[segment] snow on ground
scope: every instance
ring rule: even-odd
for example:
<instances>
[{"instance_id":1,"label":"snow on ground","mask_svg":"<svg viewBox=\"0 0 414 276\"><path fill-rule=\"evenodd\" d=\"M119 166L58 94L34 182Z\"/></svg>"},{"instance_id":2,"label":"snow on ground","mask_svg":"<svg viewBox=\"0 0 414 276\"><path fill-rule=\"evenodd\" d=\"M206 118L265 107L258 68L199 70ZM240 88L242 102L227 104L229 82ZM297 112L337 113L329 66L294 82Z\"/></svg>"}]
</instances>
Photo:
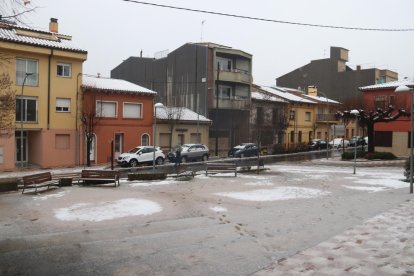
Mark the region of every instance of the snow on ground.
<instances>
[{"instance_id":1,"label":"snow on ground","mask_svg":"<svg viewBox=\"0 0 414 276\"><path fill-rule=\"evenodd\" d=\"M96 204L86 203L79 203L66 208L55 209L54 212L57 219L64 221L92 221L97 222L130 216L149 215L162 211L162 207L157 203L152 201L142 199L130 198L109 202L101 202Z\"/></svg>"},{"instance_id":2,"label":"snow on ground","mask_svg":"<svg viewBox=\"0 0 414 276\"><path fill-rule=\"evenodd\" d=\"M174 179L167 179L163 180L141 181L130 181L120 182L129 184L129 186L134 187L144 187L153 186L166 185L175 184L179 182Z\"/></svg>"},{"instance_id":3,"label":"snow on ground","mask_svg":"<svg viewBox=\"0 0 414 276\"><path fill-rule=\"evenodd\" d=\"M41 195L33 196L33 200L37 201L38 200L42 200L42 201L46 200L50 198L59 198L64 196L70 192L67 190L64 191L61 191L53 194Z\"/></svg>"},{"instance_id":4,"label":"snow on ground","mask_svg":"<svg viewBox=\"0 0 414 276\"><path fill-rule=\"evenodd\" d=\"M360 186L355 186L343 185L341 186L350 189L358 190L363 191L374 192L378 192L383 191L388 189L385 187L376 187Z\"/></svg>"},{"instance_id":5,"label":"snow on ground","mask_svg":"<svg viewBox=\"0 0 414 276\"><path fill-rule=\"evenodd\" d=\"M213 211L218 213L221 212L226 212L228 211L227 208L220 206L216 206L208 208Z\"/></svg>"},{"instance_id":6,"label":"snow on ground","mask_svg":"<svg viewBox=\"0 0 414 276\"><path fill-rule=\"evenodd\" d=\"M324 196L330 193L330 192L323 191L316 189L296 187L283 186L270 189L263 189L241 192L231 192L215 193L215 195L223 196L241 200L252 201L270 201L283 200L294 199L315 198L320 196Z\"/></svg>"}]
</instances>

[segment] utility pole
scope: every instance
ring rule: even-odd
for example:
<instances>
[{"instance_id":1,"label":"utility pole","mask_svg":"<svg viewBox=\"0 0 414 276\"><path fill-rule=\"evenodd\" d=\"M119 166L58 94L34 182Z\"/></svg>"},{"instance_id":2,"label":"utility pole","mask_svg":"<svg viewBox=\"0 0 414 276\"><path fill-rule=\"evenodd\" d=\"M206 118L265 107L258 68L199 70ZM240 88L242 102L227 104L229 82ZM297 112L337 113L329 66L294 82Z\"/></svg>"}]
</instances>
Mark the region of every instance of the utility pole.
<instances>
[{"instance_id":1,"label":"utility pole","mask_svg":"<svg viewBox=\"0 0 414 276\"><path fill-rule=\"evenodd\" d=\"M217 64L217 69L216 88L216 105L215 124L215 154L218 158L218 126L217 128L218 121L218 117L219 99L219 85L218 80L219 82L220 65L218 61Z\"/></svg>"}]
</instances>

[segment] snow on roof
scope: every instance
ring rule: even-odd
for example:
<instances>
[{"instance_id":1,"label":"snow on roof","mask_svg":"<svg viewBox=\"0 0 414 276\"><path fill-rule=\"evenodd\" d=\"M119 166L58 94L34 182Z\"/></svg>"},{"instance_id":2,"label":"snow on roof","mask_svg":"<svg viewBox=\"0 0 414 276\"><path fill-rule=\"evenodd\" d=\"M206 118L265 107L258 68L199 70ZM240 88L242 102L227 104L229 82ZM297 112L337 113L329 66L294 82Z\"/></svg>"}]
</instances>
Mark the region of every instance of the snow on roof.
<instances>
[{"instance_id":1,"label":"snow on roof","mask_svg":"<svg viewBox=\"0 0 414 276\"><path fill-rule=\"evenodd\" d=\"M0 22L0 41L5 41L18 43L23 44L27 44L42 47L53 48L57 49L68 50L78 52L86 52L86 51L74 45L71 40L70 36L34 29L7 23L3 22Z\"/></svg>"},{"instance_id":2,"label":"snow on roof","mask_svg":"<svg viewBox=\"0 0 414 276\"><path fill-rule=\"evenodd\" d=\"M157 92L148 89L127 81L119 79L92 76L84 75L82 79L82 87L86 88L104 90L108 91L127 92L141 93L152 94L156 94Z\"/></svg>"},{"instance_id":3,"label":"snow on roof","mask_svg":"<svg viewBox=\"0 0 414 276\"><path fill-rule=\"evenodd\" d=\"M322 103L341 104L340 103L340 102L324 97L318 96L314 96L306 94L302 95L306 97L307 97L313 100L315 100Z\"/></svg>"},{"instance_id":4,"label":"snow on roof","mask_svg":"<svg viewBox=\"0 0 414 276\"><path fill-rule=\"evenodd\" d=\"M394 81L385 83L372 85L361 87L359 87L359 90L363 91L370 90L390 89L392 88L394 89L398 87L399 86L406 85L404 86L414 87L414 81L405 79L405 80Z\"/></svg>"},{"instance_id":5,"label":"snow on roof","mask_svg":"<svg viewBox=\"0 0 414 276\"><path fill-rule=\"evenodd\" d=\"M211 120L202 115L198 114L195 112L187 108L183 107L158 107L156 110L156 118L162 120L166 120L171 118L176 119L178 119L182 121L194 121L207 122L211 122Z\"/></svg>"},{"instance_id":6,"label":"snow on roof","mask_svg":"<svg viewBox=\"0 0 414 276\"><path fill-rule=\"evenodd\" d=\"M271 96L263 93L257 92L251 92L251 98L254 99L259 100L263 100L275 102L280 102L284 103L288 101L282 99L282 98Z\"/></svg>"},{"instance_id":7,"label":"snow on roof","mask_svg":"<svg viewBox=\"0 0 414 276\"><path fill-rule=\"evenodd\" d=\"M282 89L271 87L261 87L261 89L267 92L275 95L282 98L287 100L290 101L305 103L317 104L315 103L317 102L310 100L306 99L302 97L295 95L286 91L285 93Z\"/></svg>"}]
</instances>

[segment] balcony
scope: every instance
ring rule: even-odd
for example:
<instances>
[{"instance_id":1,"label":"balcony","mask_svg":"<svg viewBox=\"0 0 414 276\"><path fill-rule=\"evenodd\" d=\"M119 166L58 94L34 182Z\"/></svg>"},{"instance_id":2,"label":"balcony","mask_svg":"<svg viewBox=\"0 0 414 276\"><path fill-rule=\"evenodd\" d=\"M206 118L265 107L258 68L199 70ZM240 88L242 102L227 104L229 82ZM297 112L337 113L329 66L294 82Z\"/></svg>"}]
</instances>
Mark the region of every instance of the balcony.
<instances>
[{"instance_id":1,"label":"balcony","mask_svg":"<svg viewBox=\"0 0 414 276\"><path fill-rule=\"evenodd\" d=\"M332 122L332 123L340 121L336 118L335 114L317 114L316 118L316 122L325 122L327 123Z\"/></svg>"},{"instance_id":2,"label":"balcony","mask_svg":"<svg viewBox=\"0 0 414 276\"><path fill-rule=\"evenodd\" d=\"M251 74L247 71L239 69L231 69L233 70L229 71L220 70L219 75L219 80L222 81L232 82L245 83L250 83L252 82L252 78ZM216 71L216 76L217 74L217 69Z\"/></svg>"},{"instance_id":3,"label":"balcony","mask_svg":"<svg viewBox=\"0 0 414 276\"><path fill-rule=\"evenodd\" d=\"M235 109L248 110L250 107L250 101L247 99L227 99L219 98L218 103L219 110L220 109ZM217 99L215 98L214 97L213 108L216 108L216 105Z\"/></svg>"}]
</instances>

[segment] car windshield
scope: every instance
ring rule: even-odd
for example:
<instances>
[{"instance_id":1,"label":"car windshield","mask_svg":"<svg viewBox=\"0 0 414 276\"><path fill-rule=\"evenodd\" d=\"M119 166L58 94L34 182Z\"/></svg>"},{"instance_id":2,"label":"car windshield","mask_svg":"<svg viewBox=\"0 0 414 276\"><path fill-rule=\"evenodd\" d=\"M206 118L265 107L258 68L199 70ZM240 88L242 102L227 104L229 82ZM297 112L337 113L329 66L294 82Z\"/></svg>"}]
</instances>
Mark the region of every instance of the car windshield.
<instances>
[{"instance_id":1,"label":"car windshield","mask_svg":"<svg viewBox=\"0 0 414 276\"><path fill-rule=\"evenodd\" d=\"M135 154L143 148L137 147L135 148L134 148L128 151L128 153L132 153Z\"/></svg>"},{"instance_id":2,"label":"car windshield","mask_svg":"<svg viewBox=\"0 0 414 276\"><path fill-rule=\"evenodd\" d=\"M237 149L241 149L245 148L245 145L238 145L233 148Z\"/></svg>"}]
</instances>

